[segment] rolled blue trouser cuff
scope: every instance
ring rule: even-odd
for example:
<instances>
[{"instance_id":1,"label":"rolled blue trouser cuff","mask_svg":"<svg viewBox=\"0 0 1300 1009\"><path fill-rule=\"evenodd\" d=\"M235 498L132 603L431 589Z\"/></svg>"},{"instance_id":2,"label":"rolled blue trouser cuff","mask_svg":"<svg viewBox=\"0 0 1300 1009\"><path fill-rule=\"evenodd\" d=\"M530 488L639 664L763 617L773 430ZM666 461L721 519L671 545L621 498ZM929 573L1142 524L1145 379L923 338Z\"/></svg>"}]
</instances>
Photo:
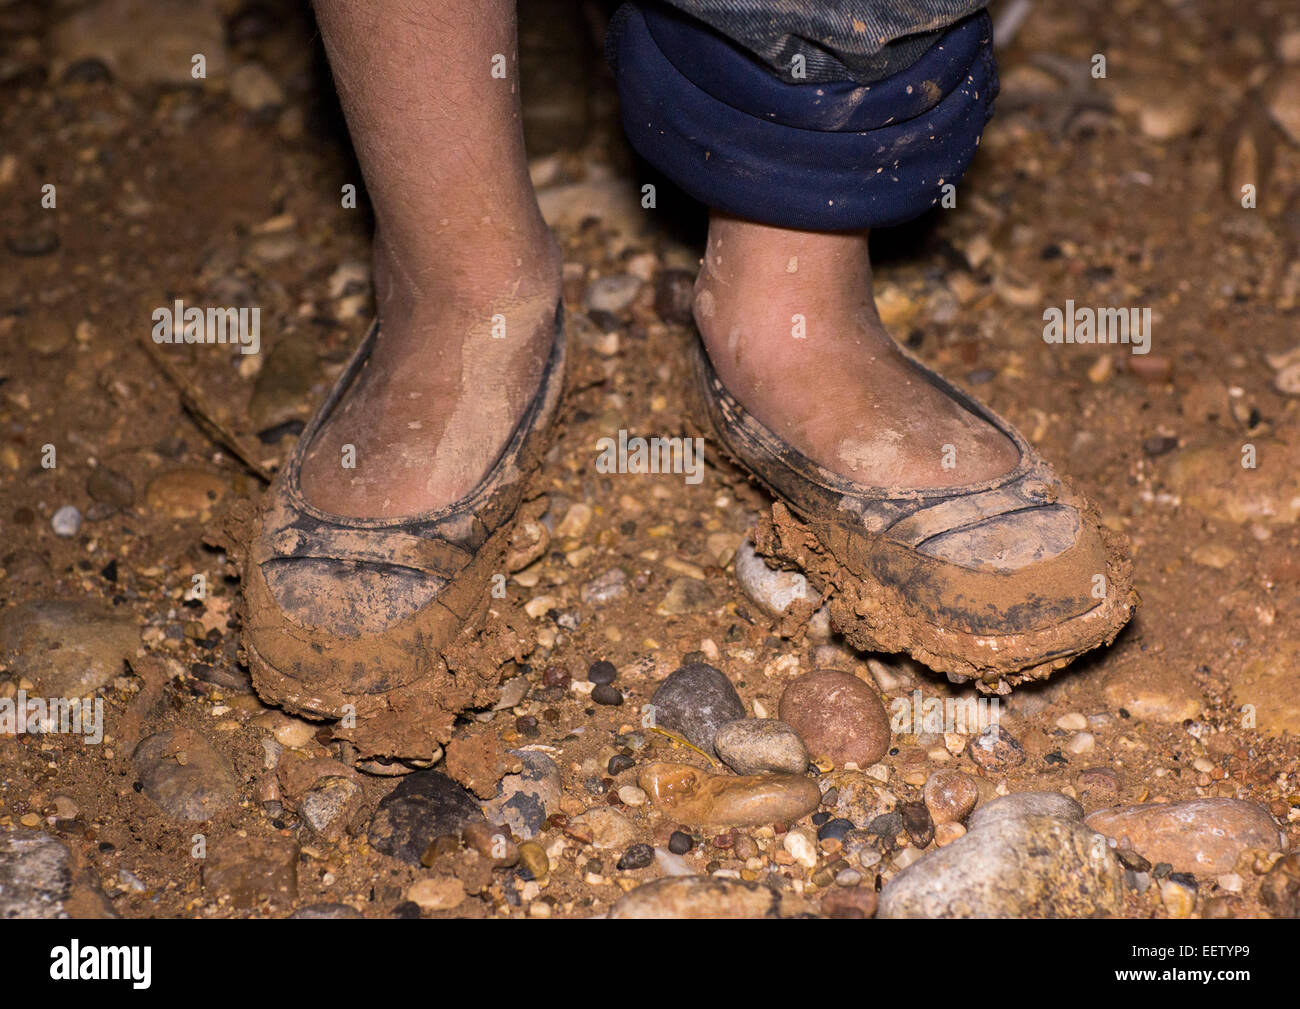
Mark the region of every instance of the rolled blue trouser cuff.
<instances>
[{"instance_id":1,"label":"rolled blue trouser cuff","mask_svg":"<svg viewBox=\"0 0 1300 1009\"><path fill-rule=\"evenodd\" d=\"M850 81L812 84L786 84L750 55L702 23L667 7L628 5L611 23L607 49L616 74L625 130L638 153L693 198L724 212L775 226L822 231L885 227L917 217L935 205L970 165L998 89L990 19L983 11L954 24L909 68L869 85Z\"/></svg>"}]
</instances>

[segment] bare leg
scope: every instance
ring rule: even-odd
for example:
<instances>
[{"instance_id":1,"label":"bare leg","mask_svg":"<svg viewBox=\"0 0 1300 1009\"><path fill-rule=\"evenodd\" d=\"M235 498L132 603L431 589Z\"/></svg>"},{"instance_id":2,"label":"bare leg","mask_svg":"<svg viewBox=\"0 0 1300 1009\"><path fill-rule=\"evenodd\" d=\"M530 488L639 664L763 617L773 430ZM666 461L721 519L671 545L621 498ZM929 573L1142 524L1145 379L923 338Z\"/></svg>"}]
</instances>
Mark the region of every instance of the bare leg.
<instances>
[{"instance_id":1,"label":"bare leg","mask_svg":"<svg viewBox=\"0 0 1300 1009\"><path fill-rule=\"evenodd\" d=\"M551 323L560 287L560 252L543 220L529 181L520 124L514 0L315 0L318 21L376 217L373 272L382 335L356 387L315 440L302 467L302 487L310 503L332 513L368 517L396 517L454 502L472 489L495 459L534 392L552 341ZM355 445L356 469L342 468L343 447ZM502 57L505 78L492 76Z\"/></svg>"},{"instance_id":2,"label":"bare leg","mask_svg":"<svg viewBox=\"0 0 1300 1009\"><path fill-rule=\"evenodd\" d=\"M791 231L713 213L705 261L696 285L695 315L710 357L723 383L756 418L821 465L867 485L915 488L953 486L989 479L1013 469L1019 458L1014 445L1002 434L934 388L899 351L881 323L874 304L867 234Z\"/></svg>"}]
</instances>

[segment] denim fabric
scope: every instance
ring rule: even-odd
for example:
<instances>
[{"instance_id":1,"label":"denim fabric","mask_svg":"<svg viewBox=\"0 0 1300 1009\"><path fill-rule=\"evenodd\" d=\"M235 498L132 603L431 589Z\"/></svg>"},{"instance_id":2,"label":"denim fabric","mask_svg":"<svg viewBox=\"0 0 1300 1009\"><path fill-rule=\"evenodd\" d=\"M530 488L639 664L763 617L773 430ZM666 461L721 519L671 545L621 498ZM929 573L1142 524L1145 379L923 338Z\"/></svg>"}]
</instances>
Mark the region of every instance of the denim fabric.
<instances>
[{"instance_id":1,"label":"denim fabric","mask_svg":"<svg viewBox=\"0 0 1300 1009\"><path fill-rule=\"evenodd\" d=\"M823 85L782 83L765 65L710 28L660 5L625 7L611 25L608 49L617 77L624 126L632 144L641 155L693 197L715 208L773 225L812 230L848 230L897 224L921 214L939 201L944 185L958 181L975 153L997 89L989 16L982 11L949 28L909 67L869 86L846 81Z\"/></svg>"},{"instance_id":2,"label":"denim fabric","mask_svg":"<svg viewBox=\"0 0 1300 1009\"><path fill-rule=\"evenodd\" d=\"M943 30L986 6L989 0L664 0L671 5L709 25L752 54L788 83L812 83L848 80L869 84L906 68L931 47ZM795 55L804 57L806 77L794 79L791 75Z\"/></svg>"}]
</instances>

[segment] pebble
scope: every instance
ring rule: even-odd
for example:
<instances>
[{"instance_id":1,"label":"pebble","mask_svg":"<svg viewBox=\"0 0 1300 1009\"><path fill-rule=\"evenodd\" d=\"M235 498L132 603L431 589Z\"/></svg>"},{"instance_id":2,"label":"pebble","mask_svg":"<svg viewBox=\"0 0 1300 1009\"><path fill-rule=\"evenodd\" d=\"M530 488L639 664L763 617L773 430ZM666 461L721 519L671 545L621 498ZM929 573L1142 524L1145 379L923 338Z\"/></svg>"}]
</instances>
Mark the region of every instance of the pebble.
<instances>
[{"instance_id":1,"label":"pebble","mask_svg":"<svg viewBox=\"0 0 1300 1009\"><path fill-rule=\"evenodd\" d=\"M420 865L422 855L437 837L459 835L465 827L483 818L479 804L466 789L438 770L425 769L406 776L378 805L368 828L369 843L376 850L412 865Z\"/></svg>"},{"instance_id":2,"label":"pebble","mask_svg":"<svg viewBox=\"0 0 1300 1009\"><path fill-rule=\"evenodd\" d=\"M820 594L807 583L806 577L801 573L771 568L755 550L751 539L745 538L737 549L734 558L734 569L739 586L761 610L770 616L780 619L795 603L806 601L811 609L816 609L821 603Z\"/></svg>"},{"instance_id":3,"label":"pebble","mask_svg":"<svg viewBox=\"0 0 1300 1009\"><path fill-rule=\"evenodd\" d=\"M603 311L617 314L628 308L637 296L642 284L641 279L625 274L598 278L587 287L586 304L589 311Z\"/></svg>"},{"instance_id":4,"label":"pebble","mask_svg":"<svg viewBox=\"0 0 1300 1009\"><path fill-rule=\"evenodd\" d=\"M1049 816L1077 821L1083 821L1083 808L1073 799L1056 791L1023 791L1001 796L979 807L967 820L967 828L972 831L1004 819L1014 819L1029 816Z\"/></svg>"},{"instance_id":5,"label":"pebble","mask_svg":"<svg viewBox=\"0 0 1300 1009\"><path fill-rule=\"evenodd\" d=\"M109 610L87 600L36 600L11 607L0 613L0 656L8 663L8 672L16 678L25 677L35 685L34 692L46 697L79 698L86 697L124 673L124 661L135 654L140 638L135 622L128 614Z\"/></svg>"},{"instance_id":6,"label":"pebble","mask_svg":"<svg viewBox=\"0 0 1300 1009\"><path fill-rule=\"evenodd\" d=\"M967 833L966 829L961 823L955 822L936 824L934 840L937 846L944 847L952 843Z\"/></svg>"},{"instance_id":7,"label":"pebble","mask_svg":"<svg viewBox=\"0 0 1300 1009\"><path fill-rule=\"evenodd\" d=\"M87 478L86 489L92 500L123 510L133 506L135 495L134 486L128 477L103 465L95 468Z\"/></svg>"},{"instance_id":8,"label":"pebble","mask_svg":"<svg viewBox=\"0 0 1300 1009\"><path fill-rule=\"evenodd\" d=\"M951 824L963 820L975 806L978 799L978 786L970 776L957 771L939 770L932 773L924 784L923 799L935 825Z\"/></svg>"},{"instance_id":9,"label":"pebble","mask_svg":"<svg viewBox=\"0 0 1300 1009\"><path fill-rule=\"evenodd\" d=\"M1160 888L1161 901L1171 918L1180 919L1189 918L1195 909L1196 897L1196 890L1182 882L1170 878L1161 883Z\"/></svg>"},{"instance_id":10,"label":"pebble","mask_svg":"<svg viewBox=\"0 0 1300 1009\"><path fill-rule=\"evenodd\" d=\"M683 855L691 851L693 847L693 841L690 835L682 831L676 830L669 836L668 849L673 855Z\"/></svg>"},{"instance_id":11,"label":"pebble","mask_svg":"<svg viewBox=\"0 0 1300 1009\"><path fill-rule=\"evenodd\" d=\"M74 538L80 530L82 522L82 514L75 506L65 505L57 510L52 517L51 522L52 529L56 535L62 538Z\"/></svg>"},{"instance_id":12,"label":"pebble","mask_svg":"<svg viewBox=\"0 0 1300 1009\"><path fill-rule=\"evenodd\" d=\"M904 828L913 845L918 848L926 848L935 837L935 825L926 806L916 801L900 804L899 811L902 817Z\"/></svg>"},{"instance_id":13,"label":"pebble","mask_svg":"<svg viewBox=\"0 0 1300 1009\"><path fill-rule=\"evenodd\" d=\"M598 660L590 666L587 676L588 681L597 684L611 684L617 677L618 671L614 664L606 660Z\"/></svg>"},{"instance_id":14,"label":"pebble","mask_svg":"<svg viewBox=\"0 0 1300 1009\"><path fill-rule=\"evenodd\" d=\"M233 101L242 108L255 113L284 106L285 98L284 91L267 69L259 64L250 62L242 64L233 71L230 78L230 94Z\"/></svg>"},{"instance_id":15,"label":"pebble","mask_svg":"<svg viewBox=\"0 0 1300 1009\"><path fill-rule=\"evenodd\" d=\"M636 828L624 815L613 809L605 806L596 806L574 818L571 825L583 828L591 835L591 844L600 850L624 849L636 838Z\"/></svg>"},{"instance_id":16,"label":"pebble","mask_svg":"<svg viewBox=\"0 0 1300 1009\"><path fill-rule=\"evenodd\" d=\"M635 843L628 847L617 862L617 868L622 871L628 871L646 868L654 862L655 852L651 845L643 843Z\"/></svg>"},{"instance_id":17,"label":"pebble","mask_svg":"<svg viewBox=\"0 0 1300 1009\"><path fill-rule=\"evenodd\" d=\"M1096 833L1074 820L1045 816L1000 818L918 859L887 884L881 894L879 918L919 918L1096 917L1117 915L1122 909L1123 870L1106 843Z\"/></svg>"},{"instance_id":18,"label":"pebble","mask_svg":"<svg viewBox=\"0 0 1300 1009\"><path fill-rule=\"evenodd\" d=\"M722 919L781 918L781 897L774 889L756 882L707 876L684 876L656 880L633 889L618 900L608 913L609 919Z\"/></svg>"},{"instance_id":19,"label":"pebble","mask_svg":"<svg viewBox=\"0 0 1300 1009\"><path fill-rule=\"evenodd\" d=\"M840 767L853 763L864 769L877 762L889 749L891 737L888 717L878 695L863 681L849 673L833 670L818 670L799 677L786 686L779 703L779 717L792 727L802 740L813 759L825 758Z\"/></svg>"},{"instance_id":20,"label":"pebble","mask_svg":"<svg viewBox=\"0 0 1300 1009\"><path fill-rule=\"evenodd\" d=\"M584 503L578 502L570 505L564 516L555 529L555 536L562 538L571 538L580 539L590 523L594 513L592 508Z\"/></svg>"},{"instance_id":21,"label":"pebble","mask_svg":"<svg viewBox=\"0 0 1300 1009\"><path fill-rule=\"evenodd\" d=\"M631 757L620 753L610 757L607 766L607 771L611 776L619 774L631 769L635 766L635 760Z\"/></svg>"},{"instance_id":22,"label":"pebble","mask_svg":"<svg viewBox=\"0 0 1300 1009\"><path fill-rule=\"evenodd\" d=\"M143 793L172 818L185 821L200 821L212 819L219 812L234 805L238 792L234 775L226 761L202 735L192 729L181 728L157 733L142 740L132 754L132 763L143 788Z\"/></svg>"},{"instance_id":23,"label":"pebble","mask_svg":"<svg viewBox=\"0 0 1300 1009\"><path fill-rule=\"evenodd\" d=\"M738 774L745 775L770 771L801 774L808 768L808 754L797 733L785 722L772 719L740 719L723 724L714 737L714 750L721 759Z\"/></svg>"},{"instance_id":24,"label":"pebble","mask_svg":"<svg viewBox=\"0 0 1300 1009\"><path fill-rule=\"evenodd\" d=\"M712 752L717 731L722 725L746 717L744 704L727 676L714 667L704 663L692 663L680 667L664 679L651 698L652 714L655 726L677 733L707 753Z\"/></svg>"},{"instance_id":25,"label":"pebble","mask_svg":"<svg viewBox=\"0 0 1300 1009\"><path fill-rule=\"evenodd\" d=\"M796 828L787 832L782 841L782 847L794 859L796 863L808 869L812 869L816 866L818 859L817 839L809 828Z\"/></svg>"},{"instance_id":26,"label":"pebble","mask_svg":"<svg viewBox=\"0 0 1300 1009\"><path fill-rule=\"evenodd\" d=\"M627 594L627 576L622 568L612 568L583 585L580 594L583 602L597 608L608 605Z\"/></svg>"},{"instance_id":27,"label":"pebble","mask_svg":"<svg viewBox=\"0 0 1300 1009\"><path fill-rule=\"evenodd\" d=\"M1206 875L1217 875L1233 871L1242 852L1253 847L1271 851L1285 847L1285 838L1264 806L1252 802L1226 798L1204 798L1171 803L1123 806L1097 811L1086 817L1089 826L1156 863L1168 863L1174 871Z\"/></svg>"},{"instance_id":28,"label":"pebble","mask_svg":"<svg viewBox=\"0 0 1300 1009\"><path fill-rule=\"evenodd\" d=\"M541 522L534 520L522 520L516 523L512 529L505 559L506 570L512 573L520 571L537 561L546 551L550 543L550 534Z\"/></svg>"},{"instance_id":29,"label":"pebble","mask_svg":"<svg viewBox=\"0 0 1300 1009\"><path fill-rule=\"evenodd\" d=\"M331 775L318 780L302 797L297 804L297 812L316 836L326 840L338 839L363 802L362 788L347 776Z\"/></svg>"},{"instance_id":30,"label":"pebble","mask_svg":"<svg viewBox=\"0 0 1300 1009\"><path fill-rule=\"evenodd\" d=\"M624 699L620 690L610 684L600 683L595 686L591 693L591 698L595 703L608 706L618 706L623 704Z\"/></svg>"},{"instance_id":31,"label":"pebble","mask_svg":"<svg viewBox=\"0 0 1300 1009\"><path fill-rule=\"evenodd\" d=\"M405 899L416 903L423 912L431 912L451 910L463 903L466 893L464 886L460 880L453 876L438 876L419 879L406 890Z\"/></svg>"},{"instance_id":32,"label":"pebble","mask_svg":"<svg viewBox=\"0 0 1300 1009\"><path fill-rule=\"evenodd\" d=\"M978 765L987 770L999 772L1012 769L1025 763L1026 755L1019 741L999 725L992 725L972 740L968 748L971 759Z\"/></svg>"},{"instance_id":33,"label":"pebble","mask_svg":"<svg viewBox=\"0 0 1300 1009\"><path fill-rule=\"evenodd\" d=\"M617 794L621 802L630 807L637 807L646 804L648 797L644 790L634 785L623 785L618 788Z\"/></svg>"},{"instance_id":34,"label":"pebble","mask_svg":"<svg viewBox=\"0 0 1300 1009\"><path fill-rule=\"evenodd\" d=\"M713 774L685 764L658 762L643 768L637 779L656 807L670 813L677 822L695 826L755 826L796 820L818 808L821 794L815 782L802 776L782 774L736 776Z\"/></svg>"},{"instance_id":35,"label":"pebble","mask_svg":"<svg viewBox=\"0 0 1300 1009\"><path fill-rule=\"evenodd\" d=\"M63 906L71 891L70 853L62 843L42 831L20 829L0 834L0 919L44 919L69 917Z\"/></svg>"},{"instance_id":36,"label":"pebble","mask_svg":"<svg viewBox=\"0 0 1300 1009\"><path fill-rule=\"evenodd\" d=\"M521 761L523 768L519 773L505 775L495 797L482 803L482 812L490 822L508 826L515 835L523 839L530 839L539 833L550 810L558 805L562 788L560 770L547 754L537 750L521 749L510 753Z\"/></svg>"},{"instance_id":37,"label":"pebble","mask_svg":"<svg viewBox=\"0 0 1300 1009\"><path fill-rule=\"evenodd\" d=\"M1265 875L1260 885L1259 898L1262 905L1276 918L1300 919L1300 853L1293 853L1278 859Z\"/></svg>"},{"instance_id":38,"label":"pebble","mask_svg":"<svg viewBox=\"0 0 1300 1009\"><path fill-rule=\"evenodd\" d=\"M519 863L527 872L533 880L544 880L549 874L549 859L545 849L537 841L525 841L519 847Z\"/></svg>"}]
</instances>

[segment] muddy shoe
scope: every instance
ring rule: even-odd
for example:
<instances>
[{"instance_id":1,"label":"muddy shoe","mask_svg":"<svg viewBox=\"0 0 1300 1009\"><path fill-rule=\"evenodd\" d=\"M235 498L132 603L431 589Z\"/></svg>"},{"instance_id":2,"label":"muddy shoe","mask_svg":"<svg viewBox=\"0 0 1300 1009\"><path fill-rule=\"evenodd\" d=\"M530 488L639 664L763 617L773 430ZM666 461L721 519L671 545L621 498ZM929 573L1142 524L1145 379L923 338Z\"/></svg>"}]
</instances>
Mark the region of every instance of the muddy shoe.
<instances>
[{"instance_id":1,"label":"muddy shoe","mask_svg":"<svg viewBox=\"0 0 1300 1009\"><path fill-rule=\"evenodd\" d=\"M724 388L702 348L696 345L695 368L701 414L721 448L780 499L755 532L756 548L779 564L802 568L816 587L829 595L832 622L861 651L905 652L957 682L974 679L982 689L1003 692L1019 682L1044 677L1086 651L1112 641L1138 605L1125 538L1103 526L1087 501L1059 478L1018 432L996 415L917 362L927 380L1005 435L1019 449L1019 463L1011 472L979 484L928 490L903 490L860 485L813 462L760 423Z\"/></svg>"},{"instance_id":2,"label":"muddy shoe","mask_svg":"<svg viewBox=\"0 0 1300 1009\"><path fill-rule=\"evenodd\" d=\"M484 631L493 575L506 574L505 557L513 522L547 446L563 393L566 351L561 308L557 308L554 344L536 392L495 463L474 490L452 505L397 520L352 518L324 513L305 501L299 482L302 461L313 438L353 384L373 347L377 326L372 328L267 493L247 557L244 584L246 610L244 644L256 691L267 702L308 717L337 720L332 736L355 743L361 759L424 761L437 756L457 713L496 701L499 666L508 659L520 660L530 647L527 630L513 628L508 612Z\"/></svg>"}]
</instances>

